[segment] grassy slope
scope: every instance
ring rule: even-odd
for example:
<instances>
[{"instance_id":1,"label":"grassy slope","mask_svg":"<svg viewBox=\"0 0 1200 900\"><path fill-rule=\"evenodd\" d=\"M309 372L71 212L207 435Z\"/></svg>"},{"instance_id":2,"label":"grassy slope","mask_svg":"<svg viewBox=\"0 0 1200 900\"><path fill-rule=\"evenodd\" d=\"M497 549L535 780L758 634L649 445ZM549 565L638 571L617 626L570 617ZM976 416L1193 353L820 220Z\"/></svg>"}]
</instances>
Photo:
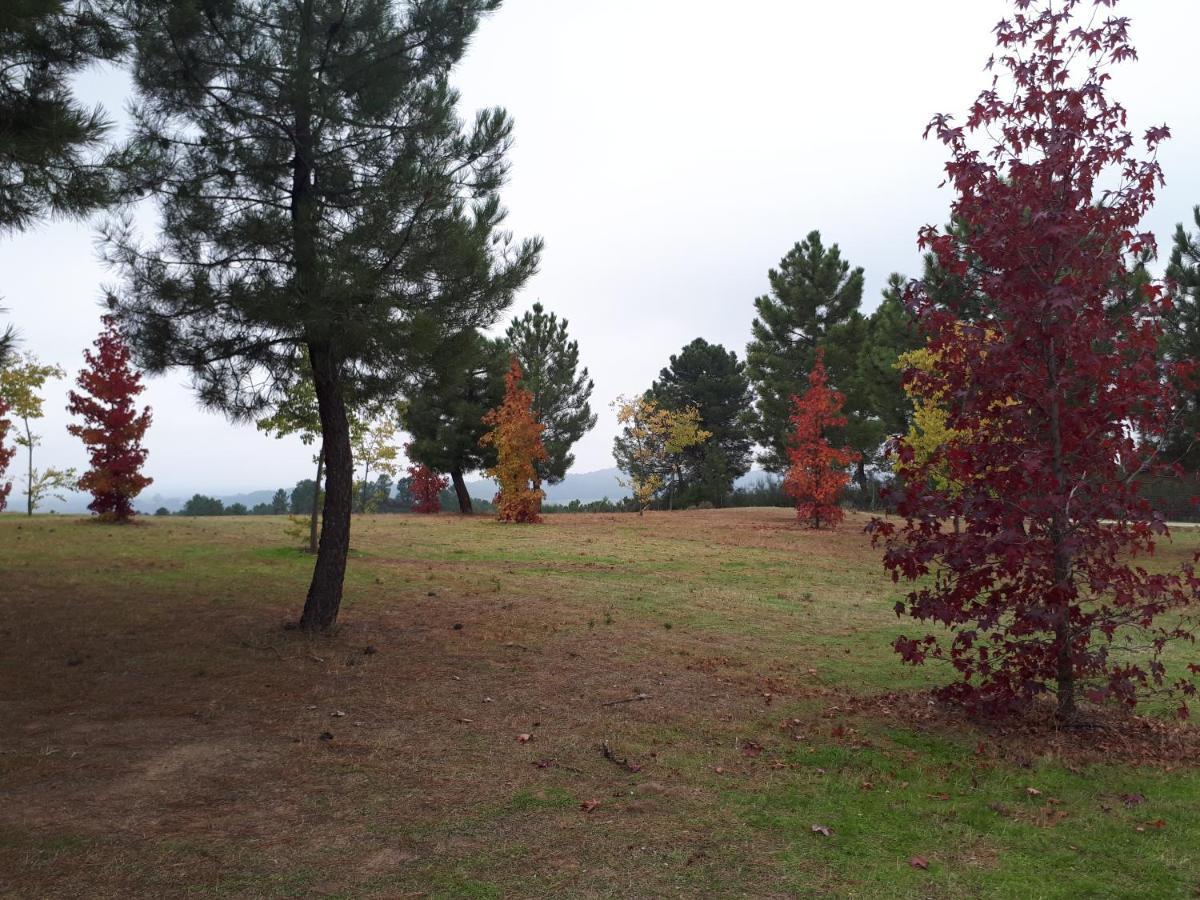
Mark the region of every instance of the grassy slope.
<instances>
[{"instance_id":1,"label":"grassy slope","mask_svg":"<svg viewBox=\"0 0 1200 900\"><path fill-rule=\"evenodd\" d=\"M890 610L897 596L854 520L834 534L797 531L782 510L741 510L645 516L562 516L539 528L505 527L484 519L381 517L357 522L342 630L333 638L309 639L279 627L298 612L311 561L288 549L280 519L156 520L124 531L62 518L0 518L0 709L6 722L0 761L0 888L12 896L569 896L1188 897L1200 886L1200 777L1193 768L1087 763L988 733L867 711L855 698L933 684L937 672L901 669L887 645L901 627ZM1167 558L1195 549L1195 536L1180 536Z\"/></svg>"}]
</instances>

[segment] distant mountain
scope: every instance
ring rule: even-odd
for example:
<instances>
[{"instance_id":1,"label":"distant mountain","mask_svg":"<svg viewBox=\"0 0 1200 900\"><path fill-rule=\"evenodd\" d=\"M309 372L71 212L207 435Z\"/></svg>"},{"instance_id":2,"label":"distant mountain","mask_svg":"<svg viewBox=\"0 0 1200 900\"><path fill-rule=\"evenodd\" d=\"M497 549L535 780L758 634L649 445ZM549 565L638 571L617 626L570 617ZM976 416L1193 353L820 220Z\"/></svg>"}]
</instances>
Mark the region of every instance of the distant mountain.
<instances>
[{"instance_id":1,"label":"distant mountain","mask_svg":"<svg viewBox=\"0 0 1200 900\"><path fill-rule=\"evenodd\" d=\"M591 472L579 473L569 473L560 484L543 486L546 493L546 502L553 504L566 504L573 500L579 500L582 504L607 498L614 501L629 496L629 490L621 485L619 480L620 474L616 468L609 468ZM494 496L498 489L494 481L484 479L468 483L468 488L472 496L490 499Z\"/></svg>"},{"instance_id":2,"label":"distant mountain","mask_svg":"<svg viewBox=\"0 0 1200 900\"><path fill-rule=\"evenodd\" d=\"M64 501L52 500L39 508L39 512L53 512L61 514L88 514L88 505L91 501L91 495L77 492L68 494ZM162 507L174 512L180 510L191 496L184 498L164 495L156 493L149 495L144 494L136 499L135 506L138 511L149 514ZM275 490L261 490L247 493L228 495L214 495L227 507L236 503L241 503L249 509L260 503L271 503ZM9 509L19 511L19 503L13 504L10 498ZM14 496L18 493L14 487ZM205 493L203 490L194 493ZM20 496L17 501L24 500Z\"/></svg>"},{"instance_id":3,"label":"distant mountain","mask_svg":"<svg viewBox=\"0 0 1200 900\"><path fill-rule=\"evenodd\" d=\"M606 499L615 501L630 495L630 491L620 483L621 473L614 467L583 473L568 473L561 484L544 486L547 503L568 505L573 499L585 503ZM734 482L737 488L753 487L761 481L776 481L776 477L756 468ZM494 482L486 479L467 483L472 496L491 498L497 489Z\"/></svg>"},{"instance_id":4,"label":"distant mountain","mask_svg":"<svg viewBox=\"0 0 1200 900\"><path fill-rule=\"evenodd\" d=\"M561 484L545 486L547 503L565 505L574 500L587 503L604 499L615 501L630 495L630 491L620 484L620 471L614 467L589 472L569 473ZM179 511L190 497L168 496L156 493L139 497L136 503L137 510L150 514L162 506L173 512ZM66 514L86 514L91 495L72 492L63 503L56 500L48 503L38 511ZM246 493L227 495L214 495L227 507L239 502L249 509L260 503L270 503L274 494L274 490L262 490ZM469 493L476 498L490 500L498 490L496 484L487 478L468 482ZM777 478L759 470L753 470L735 482L736 487L752 487L762 480L773 481ZM14 489L14 495L9 504L9 511L19 511L21 498Z\"/></svg>"}]
</instances>

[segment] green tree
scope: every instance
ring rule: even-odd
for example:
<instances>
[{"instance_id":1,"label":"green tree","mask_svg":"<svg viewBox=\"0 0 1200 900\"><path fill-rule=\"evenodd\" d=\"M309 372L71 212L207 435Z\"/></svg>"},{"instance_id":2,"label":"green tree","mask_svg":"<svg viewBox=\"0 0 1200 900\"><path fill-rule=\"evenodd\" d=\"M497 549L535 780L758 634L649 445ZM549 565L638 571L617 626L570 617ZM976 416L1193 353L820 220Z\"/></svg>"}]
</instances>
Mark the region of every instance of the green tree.
<instances>
[{"instance_id":1,"label":"green tree","mask_svg":"<svg viewBox=\"0 0 1200 900\"><path fill-rule=\"evenodd\" d=\"M707 440L684 448L679 501L684 504L706 501L718 507L723 506L732 490L734 481L750 469L753 441L750 434L753 397L744 365L733 352L698 337L670 359L669 367L663 368L648 393L662 408L677 412L692 408L697 409L700 427L711 435Z\"/></svg>"},{"instance_id":2,"label":"green tree","mask_svg":"<svg viewBox=\"0 0 1200 900\"><path fill-rule=\"evenodd\" d=\"M512 243L498 193L506 177L512 124L502 109L487 110L464 124L449 78L483 15L499 7L499 0L240 0L198 4L187 0L130 0L122 5L137 39L133 71L140 101L134 117L133 152L153 159L155 177L150 180L162 219L161 236L149 245L139 239L130 220L109 223L105 234L108 257L123 272L123 289L111 299L150 372L177 365L190 368L202 401L235 417L258 415L299 378L312 379L322 427L326 488L319 550L300 625L307 630L329 629L339 613L349 544L354 475L347 404L392 396L416 352L444 329L490 326L536 268L541 242ZM306 371L295 369L306 352Z\"/></svg>"},{"instance_id":3,"label":"green tree","mask_svg":"<svg viewBox=\"0 0 1200 900\"><path fill-rule=\"evenodd\" d=\"M278 439L293 435L297 435L306 447L320 442L321 424L313 382L306 378L297 378L290 382L286 391L277 398L274 409L270 415L261 417L256 420L258 430L274 435ZM311 506L307 511L291 510L296 515L307 513L309 517L309 541L308 552L314 554L318 553L320 529L320 503L324 495L319 489L311 492ZM313 461L316 466L315 485L323 484L324 460L323 445L319 445L318 453L314 455Z\"/></svg>"},{"instance_id":4,"label":"green tree","mask_svg":"<svg viewBox=\"0 0 1200 900\"><path fill-rule=\"evenodd\" d=\"M852 379L857 363L857 350L864 338L865 323L859 310L863 288L863 269L850 267L835 244L826 249L818 231L813 231L784 256L778 268L768 271L770 293L754 300L757 315L752 324L752 338L746 350L746 369L757 395L754 437L765 450L761 461L768 471L779 473L788 469L787 438L791 396L804 394L817 349L824 348L831 382L846 394L846 383ZM855 425L859 410L848 404L849 429Z\"/></svg>"},{"instance_id":5,"label":"green tree","mask_svg":"<svg viewBox=\"0 0 1200 900\"><path fill-rule=\"evenodd\" d=\"M293 515L303 515L308 513L317 501L317 497L324 492L319 491L317 483L311 479L303 479L296 484L290 493L289 512Z\"/></svg>"},{"instance_id":6,"label":"green tree","mask_svg":"<svg viewBox=\"0 0 1200 900\"><path fill-rule=\"evenodd\" d=\"M25 484L27 515L31 516L48 496L63 500L63 493L76 487L76 471L70 468L63 470L52 468L37 470L34 465L34 452L41 442L41 435L34 433L34 422L44 417L42 392L47 380L65 378L65 371L58 365L43 365L31 354L26 354L23 359L0 370L0 396L9 410L9 415L21 421L15 439L16 445L25 449L27 462Z\"/></svg>"},{"instance_id":7,"label":"green tree","mask_svg":"<svg viewBox=\"0 0 1200 900\"><path fill-rule=\"evenodd\" d=\"M287 490L280 488L273 496L270 506L270 514L275 515L286 515L289 510L289 498Z\"/></svg>"},{"instance_id":8,"label":"green tree","mask_svg":"<svg viewBox=\"0 0 1200 900\"><path fill-rule=\"evenodd\" d=\"M112 199L111 159L102 150L110 124L101 108L85 109L72 94L71 77L98 61L116 59L125 50L121 29L92 3L57 0L6 0L0 7L0 140L0 232L25 229L45 215L78 216L104 205Z\"/></svg>"},{"instance_id":9,"label":"green tree","mask_svg":"<svg viewBox=\"0 0 1200 900\"><path fill-rule=\"evenodd\" d=\"M487 338L472 329L451 337L422 368L409 387L403 415L404 427L413 438L407 449L409 458L435 471L450 475L460 512L472 515L473 505L465 481L465 473L495 465L495 448L479 443L489 428L482 422L485 415L503 402L505 383L511 352L505 341Z\"/></svg>"},{"instance_id":10,"label":"green tree","mask_svg":"<svg viewBox=\"0 0 1200 900\"><path fill-rule=\"evenodd\" d=\"M530 311L512 321L506 333L507 340L522 369L524 388L533 394L533 409L538 420L544 427L542 438L548 457L534 465L538 475L537 488L544 482L552 484L560 483L575 460L570 451L574 444L596 424L597 418L592 412L589 402L594 385L585 366L580 370L578 344L568 336L568 321L546 313L541 303L535 303Z\"/></svg>"},{"instance_id":11,"label":"green tree","mask_svg":"<svg viewBox=\"0 0 1200 900\"><path fill-rule=\"evenodd\" d=\"M878 424L880 439L905 433L911 424L912 405L902 386L901 370L896 364L901 355L921 346L916 324L903 299L905 283L901 275L893 274L883 292L881 302L868 318L865 338L859 347L852 394L847 392L848 406L851 400Z\"/></svg>"},{"instance_id":12,"label":"green tree","mask_svg":"<svg viewBox=\"0 0 1200 900\"><path fill-rule=\"evenodd\" d=\"M640 515L662 491L670 491L677 482L686 450L708 439L709 433L700 428L698 410L693 407L677 410L664 409L648 393L634 398L618 397L614 404L621 430L614 439L614 456L618 467L626 476L625 486L630 487ZM668 492L668 509L672 504L672 494Z\"/></svg>"},{"instance_id":13,"label":"green tree","mask_svg":"<svg viewBox=\"0 0 1200 900\"><path fill-rule=\"evenodd\" d=\"M226 511L223 502L218 499L195 493L185 504L180 514L187 516L217 516L224 515Z\"/></svg>"},{"instance_id":14,"label":"green tree","mask_svg":"<svg viewBox=\"0 0 1200 900\"><path fill-rule=\"evenodd\" d=\"M387 488L382 497L390 495L391 484L390 479L397 474L399 467L399 450L397 433L400 427L397 413L381 410L368 413L369 417L364 422L352 423L351 432L352 452L356 465L362 467L362 475L355 486L356 506L359 513L374 512L380 499L377 484L371 480L372 473L388 477Z\"/></svg>"},{"instance_id":15,"label":"green tree","mask_svg":"<svg viewBox=\"0 0 1200 900\"><path fill-rule=\"evenodd\" d=\"M1173 306L1164 316L1164 333L1161 339L1161 353L1169 362L1200 361L1200 205L1193 210L1197 233L1189 233L1182 224L1177 225L1167 275L1173 285L1172 296ZM1178 462L1191 472L1200 469L1200 443L1195 439L1200 430L1200 377L1190 385L1184 385L1179 394L1179 405L1164 448L1168 460Z\"/></svg>"}]
</instances>

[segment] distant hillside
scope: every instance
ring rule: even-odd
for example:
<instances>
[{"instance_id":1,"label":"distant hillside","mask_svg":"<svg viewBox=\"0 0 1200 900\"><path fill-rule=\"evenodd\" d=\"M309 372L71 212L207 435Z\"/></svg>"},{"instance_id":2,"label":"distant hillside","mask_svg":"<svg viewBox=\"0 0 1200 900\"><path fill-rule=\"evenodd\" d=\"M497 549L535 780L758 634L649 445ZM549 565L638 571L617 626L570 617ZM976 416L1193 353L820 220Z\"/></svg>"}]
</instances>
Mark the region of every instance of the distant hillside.
<instances>
[{"instance_id":1,"label":"distant hillside","mask_svg":"<svg viewBox=\"0 0 1200 900\"><path fill-rule=\"evenodd\" d=\"M546 495L546 502L554 504L566 504L575 499L585 503L604 499L615 500L628 496L630 492L619 483L619 472L615 467L592 472L578 473L569 472L563 481L556 485L543 485ZM498 491L495 482L486 479L467 483L470 493L474 496L491 498Z\"/></svg>"},{"instance_id":2,"label":"distant hillside","mask_svg":"<svg viewBox=\"0 0 1200 900\"><path fill-rule=\"evenodd\" d=\"M606 499L615 501L630 495L630 491L620 483L621 473L615 467L584 473L568 473L561 484L545 486L546 502L554 504L569 504L573 499L585 503ZM497 489L495 483L488 479L467 483L472 496L493 496ZM761 470L753 470L735 482L736 487L752 487L762 480L777 480Z\"/></svg>"},{"instance_id":3,"label":"distant hillside","mask_svg":"<svg viewBox=\"0 0 1200 900\"><path fill-rule=\"evenodd\" d=\"M589 472L569 473L561 484L545 486L548 503L565 505L575 500L585 503L607 499L615 501L630 495L629 490L620 484L620 472L614 467ZM186 497L170 496L155 493L138 498L136 505L140 512L152 513L161 506L173 512L180 510L191 494ZM65 502L51 501L39 511L72 514L86 513L90 495L79 493L68 494ZM274 490L261 490L247 493L228 495L213 495L227 507L239 502L249 509L260 503L270 503L274 494ZM490 500L498 490L495 483L485 478L467 483L470 493L475 498ZM736 487L751 487L762 479L776 480L760 470L754 470L736 481ZM19 511L21 498L16 489L9 505L9 511ZM201 489L192 493L207 494Z\"/></svg>"}]
</instances>

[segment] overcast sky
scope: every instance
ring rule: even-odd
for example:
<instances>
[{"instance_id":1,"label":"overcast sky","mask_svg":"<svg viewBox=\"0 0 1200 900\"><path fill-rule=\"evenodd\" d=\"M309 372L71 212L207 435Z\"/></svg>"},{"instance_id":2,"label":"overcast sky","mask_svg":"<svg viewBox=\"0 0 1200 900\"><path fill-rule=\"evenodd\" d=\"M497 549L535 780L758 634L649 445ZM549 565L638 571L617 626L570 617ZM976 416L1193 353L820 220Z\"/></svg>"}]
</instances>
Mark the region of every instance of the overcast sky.
<instances>
[{"instance_id":1,"label":"overcast sky","mask_svg":"<svg viewBox=\"0 0 1200 900\"><path fill-rule=\"evenodd\" d=\"M483 24L457 77L466 113L480 106L504 105L517 121L512 180L503 194L516 235L541 234L547 243L540 274L524 289L511 312L520 313L537 300L567 318L593 379L599 424L577 447L576 472L612 466L613 397L642 391L677 349L699 336L744 353L756 296L766 292L766 271L813 228L866 272L865 311L873 308L890 271L917 272L916 231L921 224L944 222L950 197L939 188L945 150L920 136L933 112L961 114L988 79L981 69L992 49L991 29L1009 7L1007 0L865 0L819 3L808 0L607 0L509 0ZM1111 93L1128 107L1135 132L1165 120L1175 135L1160 154L1169 182L1147 224L1164 245L1200 198L1200 107L1195 94L1195 38L1200 32L1198 0L1124 0L1142 61L1119 68ZM277 441L197 409L183 372L151 380L145 396L154 409L148 471L157 481L148 494L228 493L285 486L310 475L311 452L297 442ZM24 348L75 373L99 326L101 285L114 279L97 261L90 224L55 223L0 240L0 298L24 336ZM85 466L78 441L66 434L65 380L49 389L41 464ZM79 92L120 117L128 83L119 71L85 74Z\"/></svg>"}]
</instances>

